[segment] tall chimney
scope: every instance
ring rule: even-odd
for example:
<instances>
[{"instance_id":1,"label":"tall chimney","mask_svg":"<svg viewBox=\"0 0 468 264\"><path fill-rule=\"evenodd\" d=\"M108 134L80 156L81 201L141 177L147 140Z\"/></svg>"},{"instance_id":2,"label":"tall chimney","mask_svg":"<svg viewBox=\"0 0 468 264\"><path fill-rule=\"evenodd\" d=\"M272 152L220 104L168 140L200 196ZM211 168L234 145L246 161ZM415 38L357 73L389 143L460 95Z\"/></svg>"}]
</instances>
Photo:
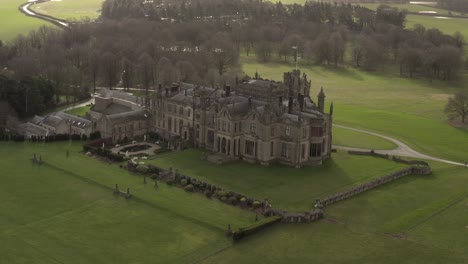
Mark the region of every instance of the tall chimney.
<instances>
[{"instance_id":1,"label":"tall chimney","mask_svg":"<svg viewBox=\"0 0 468 264\"><path fill-rule=\"evenodd\" d=\"M291 96L289 97L288 106L288 113L290 114L292 113L293 101L293 97Z\"/></svg>"},{"instance_id":2,"label":"tall chimney","mask_svg":"<svg viewBox=\"0 0 468 264\"><path fill-rule=\"evenodd\" d=\"M305 99L304 95L300 94L299 97L300 112L301 111L303 111L304 105L304 99Z\"/></svg>"}]
</instances>

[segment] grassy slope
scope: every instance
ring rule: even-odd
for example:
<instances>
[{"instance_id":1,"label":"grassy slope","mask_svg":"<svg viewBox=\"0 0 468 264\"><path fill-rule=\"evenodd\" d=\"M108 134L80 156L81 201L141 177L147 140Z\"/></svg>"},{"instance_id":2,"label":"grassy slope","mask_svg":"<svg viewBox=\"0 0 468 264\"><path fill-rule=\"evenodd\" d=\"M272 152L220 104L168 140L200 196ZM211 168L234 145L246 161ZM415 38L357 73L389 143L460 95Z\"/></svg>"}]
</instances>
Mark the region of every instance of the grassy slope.
<instances>
[{"instance_id":1,"label":"grassy slope","mask_svg":"<svg viewBox=\"0 0 468 264\"><path fill-rule=\"evenodd\" d=\"M410 28L416 24L421 24L428 28L437 28L443 32L451 35L457 31L461 33L466 37L468 37L468 19L458 18L453 18L443 19L429 16L413 15L408 15L407 20L406 27Z\"/></svg>"},{"instance_id":2,"label":"grassy slope","mask_svg":"<svg viewBox=\"0 0 468 264\"><path fill-rule=\"evenodd\" d=\"M451 207L447 207L446 200L452 198L454 193L466 193L468 180L466 176L466 169L453 167L448 165L433 164L435 172L432 176L409 177L340 203L326 209L326 218L320 222L307 225L290 225L278 226L249 239L205 261L204 263L255 263L260 259L266 263L313 263L422 263L467 263L468 255L465 246L468 242L467 227L468 208L466 199L456 203ZM390 226L392 233L404 232L399 239L388 234ZM421 209L432 208L415 215L414 212ZM437 213L446 209L441 215Z\"/></svg>"},{"instance_id":3,"label":"grassy slope","mask_svg":"<svg viewBox=\"0 0 468 264\"><path fill-rule=\"evenodd\" d=\"M373 149L393 149L397 147L397 145L387 140L371 135L337 127L333 127L333 144L341 146L362 148Z\"/></svg>"},{"instance_id":4,"label":"grassy slope","mask_svg":"<svg viewBox=\"0 0 468 264\"><path fill-rule=\"evenodd\" d=\"M396 7L400 9L401 10L406 10L410 12L430 11L434 11L441 15L448 15L448 10L446 10L434 7L420 5L412 4L386 4L392 7ZM369 8L370 9L375 10L382 4L370 3L358 3L358 5ZM453 12L454 15L457 12Z\"/></svg>"},{"instance_id":5,"label":"grassy slope","mask_svg":"<svg viewBox=\"0 0 468 264\"><path fill-rule=\"evenodd\" d=\"M6 263L54 263L147 263L156 259L166 263L179 263L198 258L214 250L230 245L230 241L223 234L228 223L236 227L253 223L255 215L215 201L211 202L201 195L187 193L177 188L171 188L162 183L156 191L151 183L144 185L141 178L130 175L116 166L103 163L78 153L80 147L77 143L71 146L67 143L42 144L0 143L0 205L0 239L2 243L0 250L0 259ZM135 197L129 201L112 195L111 187L118 182L122 188L130 187ZM53 165L33 166L29 160L33 153L41 154L43 159ZM72 151L68 160L65 155L66 148Z\"/></svg>"},{"instance_id":6,"label":"grassy slope","mask_svg":"<svg viewBox=\"0 0 468 264\"><path fill-rule=\"evenodd\" d=\"M468 146L468 132L454 128L447 124L443 109L450 94L464 86L468 76L463 76L458 82L450 83L435 81L415 80L399 77L398 74L384 73L368 73L350 67L336 70L320 66L306 66L300 65L300 69L307 73L312 82L311 94L314 98L322 85L327 97L327 102L334 101L335 105L334 120L337 123L345 124L377 131L397 138L426 153L459 161L467 158L465 150ZM253 56L246 57L242 55L243 71L252 76L256 69L263 78L281 80L283 72L290 71L295 66L282 63L270 63L266 64L258 63Z\"/></svg>"},{"instance_id":7,"label":"grassy slope","mask_svg":"<svg viewBox=\"0 0 468 264\"><path fill-rule=\"evenodd\" d=\"M101 6L104 0L63 0L61 1L51 1L39 4L32 7L33 10L40 13L68 20L79 20L85 18L95 19L99 17Z\"/></svg>"},{"instance_id":8,"label":"grassy slope","mask_svg":"<svg viewBox=\"0 0 468 264\"><path fill-rule=\"evenodd\" d=\"M322 167L309 167L297 169L281 166L264 167L243 162L237 162L218 166L206 161L200 160L201 150L188 150L183 152L167 154L150 161L160 166L177 168L183 173L224 187L228 189L240 192L258 199L268 198L275 207L293 210L307 210L311 209L316 198L325 196L371 178L383 175L404 167L399 164L375 158L352 156L340 151L333 154L333 159L327 162Z\"/></svg>"},{"instance_id":9,"label":"grassy slope","mask_svg":"<svg viewBox=\"0 0 468 264\"><path fill-rule=\"evenodd\" d=\"M86 115L86 113L90 110L92 106L90 105L89 105L81 107L72 109L68 111L66 111L66 113L77 116L81 117Z\"/></svg>"},{"instance_id":10,"label":"grassy slope","mask_svg":"<svg viewBox=\"0 0 468 264\"><path fill-rule=\"evenodd\" d=\"M23 34L26 35L30 30L37 29L43 25L51 26L51 24L42 20L26 16L20 12L19 13L18 7L23 3L28 2L21 0L2 0L0 4L0 40L6 41L10 41L19 34Z\"/></svg>"}]
</instances>

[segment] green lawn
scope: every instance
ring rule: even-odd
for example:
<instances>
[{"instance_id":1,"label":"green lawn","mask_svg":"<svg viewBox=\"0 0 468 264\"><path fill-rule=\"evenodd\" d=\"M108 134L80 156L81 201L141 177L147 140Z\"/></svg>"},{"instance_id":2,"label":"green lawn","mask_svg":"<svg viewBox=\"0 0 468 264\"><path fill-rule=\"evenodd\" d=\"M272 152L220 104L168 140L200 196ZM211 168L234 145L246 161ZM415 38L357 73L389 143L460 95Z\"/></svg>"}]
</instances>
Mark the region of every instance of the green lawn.
<instances>
[{"instance_id":1,"label":"green lawn","mask_svg":"<svg viewBox=\"0 0 468 264\"><path fill-rule=\"evenodd\" d=\"M34 29L38 29L41 25L52 26L50 23L42 20L26 16L18 10L19 6L28 1L18 0L2 0L0 4L0 40L6 41L10 41L15 38L19 34L27 35L29 31Z\"/></svg>"},{"instance_id":2,"label":"green lawn","mask_svg":"<svg viewBox=\"0 0 468 264\"><path fill-rule=\"evenodd\" d=\"M320 198L374 177L381 176L405 167L400 164L380 159L369 157L354 156L341 151L333 154L332 159L326 162L322 167L308 167L297 169L278 165L267 167L241 162L231 163L219 166L200 159L202 150L189 150L162 155L148 162L167 168L172 167L190 176L216 184L230 190L239 192L257 199L269 198L274 207L292 210L311 210L316 198Z\"/></svg>"},{"instance_id":3,"label":"green lawn","mask_svg":"<svg viewBox=\"0 0 468 264\"><path fill-rule=\"evenodd\" d=\"M406 28L412 28L416 24L421 24L428 28L437 28L446 34L452 35L457 31L461 33L467 38L468 36L468 19L462 18L439 18L431 16L411 15L407 15L407 19Z\"/></svg>"},{"instance_id":4,"label":"green lawn","mask_svg":"<svg viewBox=\"0 0 468 264\"><path fill-rule=\"evenodd\" d=\"M333 127L333 144L336 145L348 147L364 148L369 149L382 150L389 149L393 149L398 146L392 142L379 137L359 132L351 130L338 127Z\"/></svg>"},{"instance_id":5,"label":"green lawn","mask_svg":"<svg viewBox=\"0 0 468 264\"><path fill-rule=\"evenodd\" d=\"M399 8L401 10L406 10L410 12L432 11L436 12L440 15L448 15L448 10L446 10L438 8L425 5L409 4L386 4L386 5ZM355 5L359 5L373 10L377 10L377 8L382 4L374 3L358 3ZM454 15L459 13L453 12L452 12Z\"/></svg>"},{"instance_id":6,"label":"green lawn","mask_svg":"<svg viewBox=\"0 0 468 264\"><path fill-rule=\"evenodd\" d=\"M467 192L468 179L466 173L467 169L433 163L434 173L430 176L411 176L337 204L326 209L325 219L309 225L288 225L276 226L251 238L208 259L204 263L258 263L258 258L267 263L468 263L468 254L466 250L468 227L468 200L455 200L448 207L446 201L451 199L455 194ZM390 226L395 233L404 232L399 236L388 234ZM422 214L414 214L420 210ZM399 228L395 229L395 222Z\"/></svg>"},{"instance_id":7,"label":"green lawn","mask_svg":"<svg viewBox=\"0 0 468 264\"><path fill-rule=\"evenodd\" d=\"M63 0L59 1L50 1L38 4L32 7L33 10L40 13L67 20L79 20L87 18L91 19L95 19L99 17L102 4L105 0Z\"/></svg>"},{"instance_id":8,"label":"green lawn","mask_svg":"<svg viewBox=\"0 0 468 264\"><path fill-rule=\"evenodd\" d=\"M0 143L0 222L0 261L7 263L148 263L157 260L163 263L183 263L195 260L221 248L231 246L231 241L223 234L229 223L235 228L253 223L256 215L216 201L209 201L203 195L187 193L180 189L160 183L157 190L150 183L144 185L141 177L132 175L114 165L109 165L78 153L81 148L79 144L60 143L47 144L19 143ZM129 187L134 196L131 200L113 196L111 189L117 182L123 189ZM50 165L35 166L29 161L34 152ZM70 149L70 156L67 160L65 151Z\"/></svg>"},{"instance_id":9,"label":"green lawn","mask_svg":"<svg viewBox=\"0 0 468 264\"><path fill-rule=\"evenodd\" d=\"M92 106L91 105L87 105L85 106L81 106L83 107L76 108L66 111L66 113L77 116L82 117L86 115L89 110L90 110Z\"/></svg>"},{"instance_id":10,"label":"green lawn","mask_svg":"<svg viewBox=\"0 0 468 264\"><path fill-rule=\"evenodd\" d=\"M465 151L468 147L468 131L454 128L447 123L443 110L449 96L454 92L464 87L468 80L467 75L463 75L458 81L450 83L438 81L431 81L403 78L398 75L396 70L388 69L384 72L370 73L358 70L352 67L336 69L319 66L311 66L299 64L299 68L306 73L312 82L311 94L314 101L322 85L327 96L326 103L334 102L334 121L339 124L344 124L376 131L402 140L411 146L428 154L461 161L468 158ZM244 72L251 75L257 70L261 77L282 81L282 73L293 69L293 64L277 63L271 63L263 64L256 61L254 56L247 57L243 55L241 59Z\"/></svg>"}]
</instances>

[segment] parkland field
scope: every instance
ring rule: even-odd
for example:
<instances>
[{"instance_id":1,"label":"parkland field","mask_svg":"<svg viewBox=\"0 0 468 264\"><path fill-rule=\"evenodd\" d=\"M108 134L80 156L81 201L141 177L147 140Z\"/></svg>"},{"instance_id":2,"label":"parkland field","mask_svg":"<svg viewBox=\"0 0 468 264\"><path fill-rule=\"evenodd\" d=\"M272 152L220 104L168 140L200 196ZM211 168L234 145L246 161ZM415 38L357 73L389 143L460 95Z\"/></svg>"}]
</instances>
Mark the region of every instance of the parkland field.
<instances>
[{"instance_id":1,"label":"parkland field","mask_svg":"<svg viewBox=\"0 0 468 264\"><path fill-rule=\"evenodd\" d=\"M99 17L100 13L101 6L104 1L102 0L61 0L59 1L50 1L34 5L31 9L39 13L70 21L89 19L93 20Z\"/></svg>"},{"instance_id":2,"label":"parkland field","mask_svg":"<svg viewBox=\"0 0 468 264\"><path fill-rule=\"evenodd\" d=\"M0 239L4 242L0 248L0 261L7 263L81 263L147 263L155 261L165 263L258 263L259 259L266 263L277 263L306 261L359 263L366 262L393 263L439 263L443 261L462 263L468 260L466 250L468 223L468 184L465 168L433 163L434 174L430 176L410 176L327 208L325 220L310 224L280 224L238 243L234 243L224 235L228 223L235 229L254 223L254 214L205 197L199 194L188 193L160 182L156 189L150 180L145 185L141 177L130 174L115 164L108 164L80 153L80 143L0 143L0 213ZM165 154L148 161L159 166L176 168L189 175L260 199L269 198L275 207L298 211L311 209L315 199L401 168L401 164L376 158L355 156L339 151L321 168L292 169L278 166L264 167L239 162L219 166L200 159L201 150L191 150ZM117 182L122 189L129 187L134 197L129 200L112 195L112 189ZM30 160L35 152L46 162L42 165L34 165ZM71 156L65 157L67 149Z\"/></svg>"},{"instance_id":3,"label":"parkland field","mask_svg":"<svg viewBox=\"0 0 468 264\"><path fill-rule=\"evenodd\" d=\"M38 29L39 27L44 25L51 26L51 24L45 21L27 16L20 12L18 9L21 4L27 2L22 0L2 0L0 4L0 40L5 41L9 41L15 38L19 34L27 35L29 31Z\"/></svg>"},{"instance_id":4,"label":"parkland field","mask_svg":"<svg viewBox=\"0 0 468 264\"><path fill-rule=\"evenodd\" d=\"M255 214L161 183L155 188L151 180L145 185L142 178L119 168L119 164L109 164L80 153L82 142L49 144L0 142L0 263L262 263L468 263L468 169L431 161L433 174L429 176L411 176L378 188L327 208L324 219L311 224L278 224L236 244L224 235L228 224L235 229L254 223ZM373 131L397 138L423 153L460 162L468 160L468 131L451 127L442 111L449 96L466 86L468 75L464 74L457 80L449 83L401 78L393 68L383 72L367 73L351 67L336 69L299 63L299 67L312 81L312 97L323 85L327 103L334 102L334 119L336 123ZM280 166L264 167L238 162L219 166L200 159L203 150L192 149L161 155L146 162L167 168L173 167L188 175L259 199L268 198L276 208L299 211L311 210L316 199L402 168L400 164L376 158L353 156L339 150L322 167L295 169ZM25 33L45 23L25 16L16 10L21 1L2 0L0 6L0 39L10 40L18 33ZM394 144L380 138L334 127L334 144L353 147L380 149L392 149ZM272 62L267 64L258 63L253 56L241 56L242 71L252 76L256 69L263 78L281 80L283 73L294 68L293 63ZM466 25L457 20L408 15L408 25L422 21L426 27L430 23L447 33L466 30ZM59 17L77 19L95 12L95 7L85 7L89 11L77 12L52 6L48 11ZM112 195L112 189L116 183L123 189L129 188L135 198L128 200ZM34 152L47 163L41 166L31 164ZM70 112L76 115L84 115L86 107ZM40 4L64 4L72 0Z\"/></svg>"}]
</instances>

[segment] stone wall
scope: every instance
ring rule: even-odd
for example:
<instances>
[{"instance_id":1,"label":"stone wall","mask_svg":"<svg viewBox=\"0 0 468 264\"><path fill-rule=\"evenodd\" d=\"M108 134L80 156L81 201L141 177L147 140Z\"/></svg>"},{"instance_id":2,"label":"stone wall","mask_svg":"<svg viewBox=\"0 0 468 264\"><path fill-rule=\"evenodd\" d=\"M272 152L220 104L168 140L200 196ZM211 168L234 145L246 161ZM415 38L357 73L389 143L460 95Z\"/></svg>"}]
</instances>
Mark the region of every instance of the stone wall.
<instances>
[{"instance_id":1,"label":"stone wall","mask_svg":"<svg viewBox=\"0 0 468 264\"><path fill-rule=\"evenodd\" d=\"M351 189L343 191L325 198L317 201L316 207L321 208L349 198L366 191L409 175L427 175L431 174L431 168L428 166L412 166L407 168L406 168L376 179L359 185Z\"/></svg>"}]
</instances>

